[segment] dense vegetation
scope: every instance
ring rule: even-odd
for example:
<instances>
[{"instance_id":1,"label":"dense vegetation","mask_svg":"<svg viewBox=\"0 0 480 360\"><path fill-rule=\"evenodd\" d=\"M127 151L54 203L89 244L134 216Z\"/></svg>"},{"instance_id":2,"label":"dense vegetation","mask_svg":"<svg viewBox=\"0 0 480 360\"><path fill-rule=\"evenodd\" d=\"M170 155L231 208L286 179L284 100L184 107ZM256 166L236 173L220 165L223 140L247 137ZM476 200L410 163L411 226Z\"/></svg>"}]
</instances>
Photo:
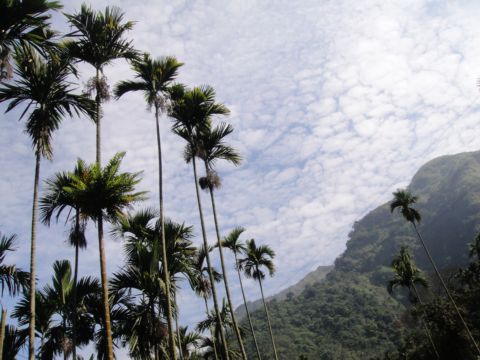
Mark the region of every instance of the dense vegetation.
<instances>
[{"instance_id":1,"label":"dense vegetation","mask_svg":"<svg viewBox=\"0 0 480 360\"><path fill-rule=\"evenodd\" d=\"M326 280L306 288L301 294L282 301L269 302L273 320L273 329L277 335L279 352L284 359L297 358L300 353L312 359L336 359L382 358L387 350L393 359L396 347L401 346L403 351L414 343L419 347L428 348L422 328L412 318L407 290L398 289L390 296L387 291L387 283L395 276L390 264L403 245L408 247L417 265L427 278L430 290L420 290L426 299L427 318L437 323L439 342L445 344L444 349L467 349L471 346L444 294L428 260L410 225L399 214L391 214L388 203L372 211L355 224L349 236L346 251L336 260L334 269L327 276ZM450 288L455 290L454 295L462 305L462 311L477 333L475 338L479 338L478 310L472 305L478 297L478 280L465 284L460 278L454 277L460 269L479 265L470 265L477 257L469 258L469 244L473 243L479 230L480 218L480 153L476 152L442 157L429 162L418 171L408 188L413 194L420 194L417 208L422 217L419 228ZM252 313L260 344L265 344L268 335L263 324L263 314L257 310ZM475 358L469 349L467 355L442 354L444 359ZM411 354L404 359L424 359L435 358L430 354L414 357L412 349ZM461 332L457 343L450 337L455 332ZM443 328L441 321L449 323L450 328ZM422 310L416 307L413 314L421 314Z\"/></svg>"}]
</instances>

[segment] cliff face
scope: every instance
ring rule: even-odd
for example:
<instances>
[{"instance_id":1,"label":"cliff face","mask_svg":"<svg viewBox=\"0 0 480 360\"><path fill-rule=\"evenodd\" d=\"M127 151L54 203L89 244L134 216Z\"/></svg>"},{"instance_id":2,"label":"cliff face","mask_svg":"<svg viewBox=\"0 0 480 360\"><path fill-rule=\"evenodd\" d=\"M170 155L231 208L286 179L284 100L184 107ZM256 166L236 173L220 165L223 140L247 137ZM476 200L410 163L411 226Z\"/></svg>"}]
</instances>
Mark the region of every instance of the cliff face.
<instances>
[{"instance_id":1,"label":"cliff face","mask_svg":"<svg viewBox=\"0 0 480 360\"><path fill-rule=\"evenodd\" d=\"M390 265L392 258L399 250L402 245L407 245L413 254L417 265L428 274L432 269L410 225L398 214L391 214L388 203L380 206L355 223L349 237L346 251L336 260L334 269L330 271L325 280L307 284L298 295L270 301L271 316L281 359L297 359L301 353L312 359L367 359L381 354L396 345L401 336L397 323L403 309L401 295L398 301L387 294L385 287L387 282L392 276ZM420 198L416 207L423 217L419 228L439 267L444 271L453 271L468 264L468 246L480 229L480 151L437 158L422 166L407 189ZM268 353L270 349L264 313L259 309L253 313L262 348ZM253 346L249 343L249 350L253 355Z\"/></svg>"}]
</instances>

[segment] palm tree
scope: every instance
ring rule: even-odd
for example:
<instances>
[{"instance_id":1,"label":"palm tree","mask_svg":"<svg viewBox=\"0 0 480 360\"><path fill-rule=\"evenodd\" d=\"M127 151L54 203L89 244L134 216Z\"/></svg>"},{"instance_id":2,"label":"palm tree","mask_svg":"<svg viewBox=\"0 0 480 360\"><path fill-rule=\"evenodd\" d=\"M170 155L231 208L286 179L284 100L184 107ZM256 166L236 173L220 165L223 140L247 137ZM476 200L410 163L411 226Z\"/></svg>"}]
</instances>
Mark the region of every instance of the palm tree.
<instances>
[{"instance_id":1,"label":"palm tree","mask_svg":"<svg viewBox=\"0 0 480 360\"><path fill-rule=\"evenodd\" d=\"M261 360L260 350L258 345L249 310L248 309L247 302L243 286L240 270L240 266L239 262L238 255L244 253L246 250L244 243L239 239L240 235L246 230L241 227L236 227L223 239L222 244L225 248L229 249L233 252L235 259L235 266L237 270L238 277L243 299L248 321L252 334L257 354L259 360Z\"/></svg>"},{"instance_id":2,"label":"palm tree","mask_svg":"<svg viewBox=\"0 0 480 360\"><path fill-rule=\"evenodd\" d=\"M26 340L27 336L27 331L20 330L15 327L11 325L7 325L5 328L2 359L5 360L13 360L18 359L18 354L22 349L25 345Z\"/></svg>"},{"instance_id":3,"label":"palm tree","mask_svg":"<svg viewBox=\"0 0 480 360\"><path fill-rule=\"evenodd\" d=\"M140 181L139 173L119 173L120 165L125 153L117 153L108 163L105 167L101 167L98 162L91 166L86 166L89 170L87 175L80 177L71 172L72 184L64 188L70 196L78 200L80 211L97 223L100 261L102 292L105 318L105 328L107 344L106 354L109 360L113 360L113 351L109 304L108 288L104 242L103 219L114 222L123 215L123 209L129 207L135 202L145 199L145 192L135 192L135 187Z\"/></svg>"},{"instance_id":4,"label":"palm tree","mask_svg":"<svg viewBox=\"0 0 480 360\"><path fill-rule=\"evenodd\" d=\"M196 253L196 248L192 246L191 238L193 237L193 228L167 220L165 225L166 247L166 257L168 261L169 284L171 284L171 292L173 296L175 308L175 313L176 333L177 337L179 354L181 359L184 359L183 349L180 340L180 329L178 321L179 317L179 307L176 298L177 292L179 288L178 284L181 279L178 275L183 275L191 283L195 282L197 278L194 264ZM165 264L162 263L161 272L165 273Z\"/></svg>"},{"instance_id":5,"label":"palm tree","mask_svg":"<svg viewBox=\"0 0 480 360\"><path fill-rule=\"evenodd\" d=\"M395 275L393 279L388 282L387 290L391 295L395 287L399 286L407 288L409 292L409 299L412 304L416 303L417 301L422 305L422 301L416 286L417 284L425 287L429 286L427 282L413 262L407 248L402 246L398 255L392 260L392 265ZM427 336L437 359L441 359L431 336L431 334L424 319L421 320Z\"/></svg>"},{"instance_id":6,"label":"palm tree","mask_svg":"<svg viewBox=\"0 0 480 360\"><path fill-rule=\"evenodd\" d=\"M46 341L42 349L41 358L53 358L55 354L63 353L64 359L67 359L68 355L73 352L72 331L73 320L78 316L77 303L73 304L72 297L75 289L81 299L87 296L96 294L100 291L100 286L98 280L90 277L83 277L75 284L72 274L71 264L68 260L54 261L53 270L52 283L45 286L43 291L46 301L53 310L53 314L57 314L60 318L59 322L53 321L50 325L46 337ZM94 334L90 331L86 332L80 332L79 343L84 345L88 343ZM84 325L79 328L90 328ZM84 315L81 319L85 319Z\"/></svg>"},{"instance_id":7,"label":"palm tree","mask_svg":"<svg viewBox=\"0 0 480 360\"><path fill-rule=\"evenodd\" d=\"M42 51L44 46L49 44L49 38L54 34L48 29L50 16L47 11L62 9L62 5L58 1L36 0L32 1L12 0L0 0L0 82L5 79L11 79L13 71L10 61L11 54L17 46L22 46L29 45L36 48L37 50Z\"/></svg>"},{"instance_id":8,"label":"palm tree","mask_svg":"<svg viewBox=\"0 0 480 360\"><path fill-rule=\"evenodd\" d=\"M164 219L163 194L163 175L161 142L159 118L161 113L164 112L168 105L168 87L176 77L179 69L183 64L179 62L173 57L168 57L157 59L152 59L148 54L144 54L143 60L133 60L133 69L136 75L137 81L121 81L116 87L114 92L117 99L128 92L135 91L142 91L149 107L154 108L155 114L158 156L159 178L159 197L161 246L163 250L162 255L162 261L165 265L164 278L163 280L167 288L170 288L169 281L168 266L168 262L166 253ZM169 343L170 355L172 359L176 359L172 318L172 308L170 294L166 291L167 309L167 316L169 336Z\"/></svg>"},{"instance_id":9,"label":"palm tree","mask_svg":"<svg viewBox=\"0 0 480 360\"><path fill-rule=\"evenodd\" d=\"M179 341L182 351L185 360L191 359L193 354L200 346L202 338L197 332L188 332L188 326L184 327L181 327L178 332L179 336Z\"/></svg>"},{"instance_id":10,"label":"palm tree","mask_svg":"<svg viewBox=\"0 0 480 360\"><path fill-rule=\"evenodd\" d=\"M45 341L48 335L49 329L53 327L53 317L55 310L52 305L48 302L44 293L37 290L35 298L36 307L35 326L35 330L40 340L40 348L38 352L39 355L43 353ZM12 313L12 317L17 319L19 326L28 326L30 317L30 295L28 291L17 303ZM29 330L27 329L27 335Z\"/></svg>"},{"instance_id":11,"label":"palm tree","mask_svg":"<svg viewBox=\"0 0 480 360\"><path fill-rule=\"evenodd\" d=\"M24 291L27 289L29 281L29 274L19 269L14 265L5 265L4 261L8 251L14 251L16 236L17 235L7 236L0 234L0 282L2 297L6 286L10 295L16 296L20 291ZM0 359L2 359L3 353L3 346L5 337L7 312L5 308L3 308L1 317L0 338Z\"/></svg>"},{"instance_id":12,"label":"palm tree","mask_svg":"<svg viewBox=\"0 0 480 360\"><path fill-rule=\"evenodd\" d=\"M212 294L208 267L205 266L206 253L211 252L213 248L209 246L208 250L203 246L197 249L196 255L193 264L197 277L194 282L191 283L191 286L198 296L202 297L204 301L206 314L208 315L210 313L208 305L208 298L210 298ZM210 330L212 338L212 347L215 359L218 360L217 346L215 342L214 330L211 328ZM215 282L220 282L223 276L213 268L212 270L213 276Z\"/></svg>"},{"instance_id":13,"label":"palm tree","mask_svg":"<svg viewBox=\"0 0 480 360\"><path fill-rule=\"evenodd\" d=\"M262 299L266 315L273 349L275 359L278 360L276 348L269 315L268 310L263 291L262 281L265 277L265 273L261 270L264 266L268 271L270 276L274 276L275 268L272 260L276 254L269 246L265 245L257 247L254 239L252 239L247 241L246 246L246 257L239 260L239 267L243 270L245 275L249 278L252 278L258 280L261 292Z\"/></svg>"},{"instance_id":14,"label":"palm tree","mask_svg":"<svg viewBox=\"0 0 480 360\"><path fill-rule=\"evenodd\" d=\"M79 13L74 14L66 14L67 18L74 31L70 34L75 40L67 41L64 45L68 51L69 55L74 58L87 63L95 68L95 76L90 84L95 93L95 99L96 109L95 113L96 133L96 162L101 165L101 105L102 101L108 100L108 86L105 78L103 74L104 68L115 59L126 59L131 60L137 58L137 52L134 50L130 41L125 40L125 34L133 28L133 22L129 21L122 23L124 15L118 7L106 7L105 12L97 12L83 3Z\"/></svg>"},{"instance_id":15,"label":"palm tree","mask_svg":"<svg viewBox=\"0 0 480 360\"><path fill-rule=\"evenodd\" d=\"M43 223L49 226L53 215L56 214L55 218L58 221L64 209L68 207L75 211L75 216L73 220L73 225L69 234L69 244L75 247L75 257L73 287L72 307L76 312L77 306L77 294L76 287L78 280L78 269L79 249L85 249L87 245L85 235L86 221L81 215L79 205L76 200L67 193L64 188L72 184L72 179L67 172L59 172L52 178L46 181L47 188L45 194L40 200L41 219ZM84 161L78 160L73 173L80 177L86 176L89 171L88 167ZM72 356L76 360L76 340L77 336L76 327L76 316L74 313L72 328L72 347L73 351Z\"/></svg>"},{"instance_id":16,"label":"palm tree","mask_svg":"<svg viewBox=\"0 0 480 360\"><path fill-rule=\"evenodd\" d=\"M114 278L111 282L114 291L136 289L151 307L152 318L156 317L155 304L159 303L161 311L166 314L165 293L176 294L175 286L178 274L184 274L191 282L195 272L192 265L195 248L191 247L192 227L179 224L167 219L165 225L166 249L165 253L168 261L169 284L172 284L169 291L162 281L166 270L164 262L158 267L160 258L158 254L164 250L159 245L159 235L160 221L156 221L159 213L152 209L146 209L129 215L120 220L114 231L118 235L126 240L125 249L127 260L127 266L120 272L115 274ZM152 341L152 347L156 347L156 342ZM158 354L158 348L153 351ZM178 306L175 307L178 315ZM154 340L156 335L152 334Z\"/></svg>"},{"instance_id":17,"label":"palm tree","mask_svg":"<svg viewBox=\"0 0 480 360\"><path fill-rule=\"evenodd\" d=\"M185 159L188 163L190 157L193 166L194 180L201 225L203 242L204 247L208 249L208 244L200 196L196 163L196 157L188 154L197 154L196 140L201 132L205 130L213 116L218 115L226 115L230 111L222 104L215 102L215 92L212 87L206 86L204 87L196 87L191 90L185 90L182 96L173 103L170 115L174 121L172 131L187 141L185 155ZM220 313L217 296L209 253L207 252L206 257L210 280L215 313L217 318L218 323L221 323ZM229 360L228 348L223 328L223 326L220 326L220 333L222 345L222 352L225 359Z\"/></svg>"},{"instance_id":18,"label":"palm tree","mask_svg":"<svg viewBox=\"0 0 480 360\"><path fill-rule=\"evenodd\" d=\"M18 49L15 56L16 68L15 73L19 77L14 85L4 84L0 91L0 103L10 100L6 113L24 103L29 103L21 115L21 119L31 110L26 123L26 133L30 136L35 153L35 177L33 189L31 232L30 286L31 292L31 317L29 327L29 359L33 360L34 356L35 316L35 295L36 265L35 261L36 245L36 234L38 190L41 157L52 159L51 139L54 131L58 129L64 116L70 116L84 114L93 116L93 107L91 101L84 96L72 94L71 84L67 81L72 72L71 64L65 59L53 56L44 62L32 48L23 47Z\"/></svg>"},{"instance_id":19,"label":"palm tree","mask_svg":"<svg viewBox=\"0 0 480 360\"><path fill-rule=\"evenodd\" d=\"M214 329L214 336L217 342L221 342L220 335L222 326L225 332L233 328L233 323L231 317L232 312L228 305L228 303L223 299L221 311L220 313L222 321L219 323L216 316L215 312L208 313L207 318L203 320L198 323L196 329L201 332L203 332L208 329ZM236 351L230 348L229 351L230 351L229 355L233 358L239 357Z\"/></svg>"},{"instance_id":20,"label":"palm tree","mask_svg":"<svg viewBox=\"0 0 480 360\"><path fill-rule=\"evenodd\" d=\"M418 198L405 190L398 190L393 193L394 198L390 204L390 209L392 213L395 209L399 208L400 212L407 221L411 223L417 236L420 241L425 252L442 286L445 291L450 302L454 308L461 322L467 333L470 340L475 348L479 356L480 354L480 350L468 326L464 320L458 308L437 267L421 235L418 230L416 223L421 222L421 214L411 206L417 202Z\"/></svg>"},{"instance_id":21,"label":"palm tree","mask_svg":"<svg viewBox=\"0 0 480 360\"><path fill-rule=\"evenodd\" d=\"M15 265L5 265L4 262L7 253L15 250L16 235L7 236L0 233L0 282L2 297L5 289L7 289L9 294L13 296L17 295L20 291L24 291L28 288L29 280L29 273L17 268Z\"/></svg>"},{"instance_id":22,"label":"palm tree","mask_svg":"<svg viewBox=\"0 0 480 360\"><path fill-rule=\"evenodd\" d=\"M225 160L239 166L241 159L237 151L224 142L225 137L233 132L233 127L229 124L223 123L213 128L210 124L202 131L197 133L197 137L195 141L196 154L186 154L186 156L197 156L204 161L206 176L200 179L200 185L202 189L209 191L213 212L214 221L221 264L226 293L230 308L234 309L233 303L231 298L223 252L217 214L214 193L214 189L221 187L220 179L215 169L215 163L219 160ZM243 359L246 360L246 354L236 319L232 311L232 321Z\"/></svg>"}]
</instances>

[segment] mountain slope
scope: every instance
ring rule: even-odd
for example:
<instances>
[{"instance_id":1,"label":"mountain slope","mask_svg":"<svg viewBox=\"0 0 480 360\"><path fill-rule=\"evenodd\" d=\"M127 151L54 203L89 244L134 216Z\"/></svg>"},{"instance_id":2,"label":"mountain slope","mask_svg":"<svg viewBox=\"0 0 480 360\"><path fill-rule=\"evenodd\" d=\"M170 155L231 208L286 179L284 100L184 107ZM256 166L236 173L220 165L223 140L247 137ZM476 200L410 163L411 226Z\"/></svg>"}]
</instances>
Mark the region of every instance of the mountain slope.
<instances>
[{"instance_id":1,"label":"mountain slope","mask_svg":"<svg viewBox=\"0 0 480 360\"><path fill-rule=\"evenodd\" d=\"M372 211L354 225L345 252L335 261L335 267L322 282L309 286L297 297L269 303L280 359L297 359L301 353L311 359L367 359L379 356L396 345L402 335L399 325L399 319L404 309L401 296L396 300L387 294L385 285L392 276L390 265L392 258L403 244L409 246L419 267L428 273L432 269L410 227L399 214L391 214L388 202ZM412 179L409 190L420 198L417 207L422 215L423 220L419 227L439 267L444 271L453 270L466 265L468 261L467 244L471 242L479 229L480 217L480 151L437 158L424 165ZM263 312L258 310L253 313L256 330L258 327L261 346L268 355L272 359ZM251 342L248 349L254 354Z\"/></svg>"},{"instance_id":2,"label":"mountain slope","mask_svg":"<svg viewBox=\"0 0 480 360\"><path fill-rule=\"evenodd\" d=\"M274 300L279 301L301 294L304 289L308 286L312 285L323 280L327 275L333 268L333 266L320 266L313 271L309 273L301 280L295 284L287 288L272 296L267 297L266 300L270 301ZM248 300L247 305L250 312L260 309L263 305L262 301L263 300L259 299L252 302ZM241 304L235 311L236 316L241 319L246 316L245 306Z\"/></svg>"}]
</instances>

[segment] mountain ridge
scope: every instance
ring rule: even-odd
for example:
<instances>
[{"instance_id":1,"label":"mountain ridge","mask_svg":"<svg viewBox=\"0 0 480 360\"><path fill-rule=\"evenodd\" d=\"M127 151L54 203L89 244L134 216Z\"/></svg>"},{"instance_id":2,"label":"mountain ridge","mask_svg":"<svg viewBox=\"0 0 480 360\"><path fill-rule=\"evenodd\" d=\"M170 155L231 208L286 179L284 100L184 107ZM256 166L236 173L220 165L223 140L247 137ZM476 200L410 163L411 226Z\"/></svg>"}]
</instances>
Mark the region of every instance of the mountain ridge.
<instances>
[{"instance_id":1,"label":"mountain ridge","mask_svg":"<svg viewBox=\"0 0 480 360\"><path fill-rule=\"evenodd\" d=\"M386 351L396 348L403 335L398 322L405 309L405 297L401 294L395 298L387 295L386 284L393 274L390 265L393 257L402 246L408 246L419 268L428 274L433 270L411 227L398 212L391 214L388 201L372 210L353 225L345 251L335 261L334 267L322 282L306 286L298 296L280 301L273 299L268 303L272 321L272 325L281 359L296 359L301 354L310 359L371 359L379 357ZM465 266L468 262L468 245L479 231L480 217L480 151L438 157L424 164L413 177L407 189L419 197L415 208L422 214L422 220L418 227L438 266L444 271ZM269 359L271 355L264 315L260 309L252 313L259 343ZM247 348L252 355L253 349L250 341Z\"/></svg>"}]
</instances>

